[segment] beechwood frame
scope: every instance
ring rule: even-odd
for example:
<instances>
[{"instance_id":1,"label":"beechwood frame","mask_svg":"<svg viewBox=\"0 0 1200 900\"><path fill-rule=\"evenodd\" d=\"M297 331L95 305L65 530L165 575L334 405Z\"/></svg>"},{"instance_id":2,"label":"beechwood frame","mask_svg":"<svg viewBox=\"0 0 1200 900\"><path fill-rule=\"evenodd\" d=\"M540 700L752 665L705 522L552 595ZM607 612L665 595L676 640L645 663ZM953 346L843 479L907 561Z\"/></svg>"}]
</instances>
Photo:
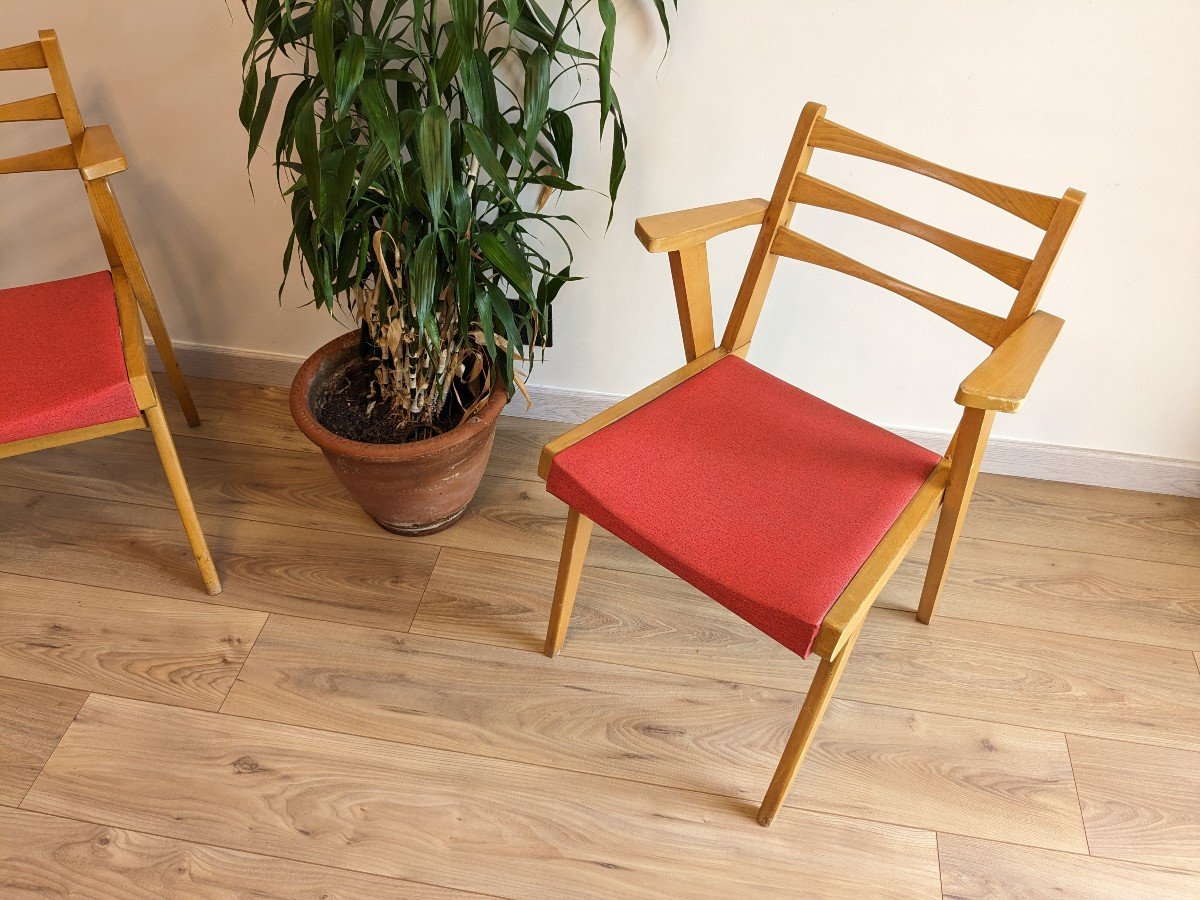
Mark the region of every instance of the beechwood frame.
<instances>
[{"instance_id":1,"label":"beechwood frame","mask_svg":"<svg viewBox=\"0 0 1200 900\"><path fill-rule=\"evenodd\" d=\"M140 415L62 432L0 444L0 459L141 428L149 427L190 545L208 594L218 594L222 587L206 543L147 361L141 319L145 319L171 386L191 427L201 423L145 272L107 177L125 170L129 164L108 125L85 127L55 31L41 30L37 41L0 49L0 71L48 69L53 90L50 94L0 104L0 123L62 119L71 143L0 160L0 175L75 169L82 179L111 272L127 373Z\"/></svg>"},{"instance_id":2,"label":"beechwood frame","mask_svg":"<svg viewBox=\"0 0 1200 900\"><path fill-rule=\"evenodd\" d=\"M1083 200L1085 194L1072 188L1057 198L989 182L911 155L825 119L826 107L810 101L802 111L770 201L747 199L638 219L635 232L648 251L668 253L687 364L546 444L540 457L539 474L545 480L558 453L658 397L728 355L746 356L779 257L787 256L850 275L901 295L973 335L992 350L960 385L955 400L965 409L945 454L825 616L812 647L821 661L757 816L760 825L769 825L778 813L819 724L874 600L940 507L941 512L916 617L925 624L932 619L974 487L995 412L1014 412L1021 406L1064 321L1037 309L1041 293ZM1032 259L987 246L926 224L806 174L814 148L852 155L924 175L967 192L1036 226L1045 233ZM796 204L816 206L870 220L924 240L984 270L1018 292L1005 318L933 294L861 264L788 228ZM715 342L706 241L729 231L758 224L758 237L720 345ZM545 647L546 656L554 656L562 649L593 523L572 507L568 516Z\"/></svg>"}]
</instances>

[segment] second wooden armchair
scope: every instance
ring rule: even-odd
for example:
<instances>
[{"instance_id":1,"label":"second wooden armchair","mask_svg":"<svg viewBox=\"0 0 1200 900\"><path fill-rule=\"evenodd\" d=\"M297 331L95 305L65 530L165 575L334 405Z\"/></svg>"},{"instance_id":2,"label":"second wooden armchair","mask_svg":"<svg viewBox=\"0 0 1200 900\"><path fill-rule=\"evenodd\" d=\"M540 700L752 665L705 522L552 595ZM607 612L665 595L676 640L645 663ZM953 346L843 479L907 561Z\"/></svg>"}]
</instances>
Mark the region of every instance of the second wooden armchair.
<instances>
[{"instance_id":1,"label":"second wooden armchair","mask_svg":"<svg viewBox=\"0 0 1200 900\"><path fill-rule=\"evenodd\" d=\"M751 199L641 219L636 233L648 250L669 255L687 360L687 365L546 445L538 469L550 492L570 505L545 651L553 657L563 644L593 522L597 522L804 658L815 652L821 661L758 815L760 824L769 825L784 801L875 598L940 507L941 511L917 616L923 623L931 620L965 516L995 412L1019 409L1063 322L1037 309L1043 287L1084 197L1073 189L1056 198L988 182L912 156L826 119L824 107L810 102L802 112L770 201ZM854 276L903 296L982 341L991 353L961 384L955 400L965 409L947 451L941 457L780 381L744 361L777 263L786 256ZM965 191L1039 227L1045 233L1032 260L932 227L806 174L814 149L852 155L914 171ZM1017 291L1011 307L1003 317L941 297L868 267L788 228L796 204L824 207L906 232L973 264ZM757 241L721 342L714 335L706 246L710 237L758 224Z\"/></svg>"},{"instance_id":2,"label":"second wooden armchair","mask_svg":"<svg viewBox=\"0 0 1200 900\"><path fill-rule=\"evenodd\" d=\"M0 176L41 172L76 171L81 179L110 269L78 277L0 290L0 459L144 428L149 428L206 590L212 595L220 592L221 584L198 519L146 356L141 321L148 326L171 384L190 426L200 421L150 285L108 178L127 169L127 161L108 126L85 126L55 32L44 29L35 42L0 49L0 71L47 70L53 92L0 105L0 123L62 120L71 143L0 160Z\"/></svg>"}]
</instances>

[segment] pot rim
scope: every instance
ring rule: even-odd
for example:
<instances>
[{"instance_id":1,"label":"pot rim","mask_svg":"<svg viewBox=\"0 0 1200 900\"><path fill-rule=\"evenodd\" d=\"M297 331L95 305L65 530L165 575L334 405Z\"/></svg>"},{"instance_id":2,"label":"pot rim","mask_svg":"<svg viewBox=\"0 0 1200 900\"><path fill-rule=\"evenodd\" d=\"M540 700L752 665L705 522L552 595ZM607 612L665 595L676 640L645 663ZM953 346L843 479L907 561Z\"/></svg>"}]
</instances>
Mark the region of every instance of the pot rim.
<instances>
[{"instance_id":1,"label":"pot rim","mask_svg":"<svg viewBox=\"0 0 1200 900\"><path fill-rule=\"evenodd\" d=\"M430 438L399 444L379 444L355 441L333 433L320 424L312 413L309 402L309 392L321 365L330 357L350 349L359 339L358 331L350 331L324 344L305 360L293 379L289 399L292 416L302 433L324 451L359 460L377 462L402 462L440 453L475 439L493 425L510 398L504 390L494 388L487 402L464 423L447 432Z\"/></svg>"}]
</instances>

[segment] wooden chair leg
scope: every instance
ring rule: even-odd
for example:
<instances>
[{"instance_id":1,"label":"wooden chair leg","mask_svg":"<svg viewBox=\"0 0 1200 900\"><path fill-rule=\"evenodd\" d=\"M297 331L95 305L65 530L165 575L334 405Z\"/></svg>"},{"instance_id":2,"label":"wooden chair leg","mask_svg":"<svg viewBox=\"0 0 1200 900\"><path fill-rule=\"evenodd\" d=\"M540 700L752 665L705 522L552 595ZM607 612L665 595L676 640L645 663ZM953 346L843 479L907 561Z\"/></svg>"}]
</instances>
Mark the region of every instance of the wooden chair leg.
<instances>
[{"instance_id":1,"label":"wooden chair leg","mask_svg":"<svg viewBox=\"0 0 1200 900\"><path fill-rule=\"evenodd\" d=\"M144 411L188 539L208 593L214 595L220 593L221 585L195 510L190 494L165 417L160 406L155 406Z\"/></svg>"},{"instance_id":2,"label":"wooden chair leg","mask_svg":"<svg viewBox=\"0 0 1200 900\"><path fill-rule=\"evenodd\" d=\"M952 468L918 608L917 619L927 625L932 619L952 558L974 488L995 412L968 408L964 413L962 422L956 435Z\"/></svg>"},{"instance_id":3,"label":"wooden chair leg","mask_svg":"<svg viewBox=\"0 0 1200 900\"><path fill-rule=\"evenodd\" d=\"M561 553L553 603L544 650L546 655L553 658L562 648L569 622L593 525L592 521L570 508Z\"/></svg>"},{"instance_id":4,"label":"wooden chair leg","mask_svg":"<svg viewBox=\"0 0 1200 900\"><path fill-rule=\"evenodd\" d=\"M831 659L822 659L814 676L803 705L758 813L757 820L760 825L769 826L778 813L821 721L862 626L846 642L839 653Z\"/></svg>"},{"instance_id":5,"label":"wooden chair leg","mask_svg":"<svg viewBox=\"0 0 1200 900\"><path fill-rule=\"evenodd\" d=\"M170 338L155 299L146 284L145 290L135 292L141 311L149 329L166 375L183 412L188 425L194 428L200 424L200 418L185 378L180 367Z\"/></svg>"}]
</instances>

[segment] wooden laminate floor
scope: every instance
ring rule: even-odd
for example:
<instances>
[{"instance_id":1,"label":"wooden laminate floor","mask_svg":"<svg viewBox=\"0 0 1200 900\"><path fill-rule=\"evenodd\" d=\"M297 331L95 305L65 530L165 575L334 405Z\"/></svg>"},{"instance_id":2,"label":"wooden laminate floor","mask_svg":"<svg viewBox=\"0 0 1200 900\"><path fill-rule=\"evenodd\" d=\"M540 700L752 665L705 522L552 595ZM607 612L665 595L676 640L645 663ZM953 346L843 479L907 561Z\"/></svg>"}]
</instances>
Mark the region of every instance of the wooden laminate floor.
<instances>
[{"instance_id":1,"label":"wooden laminate floor","mask_svg":"<svg viewBox=\"0 0 1200 900\"><path fill-rule=\"evenodd\" d=\"M280 389L195 381L206 424L189 430L171 409L181 457L226 588L214 599L203 593L147 433L131 434L0 462L0 896L507 897L992 897L1200 897L1200 500L983 476L936 621L926 628L912 617L930 541L926 535L878 602L784 810L769 830L753 818L814 669L607 534L595 535L564 656L540 656L565 511L534 476L538 448L564 426L504 417L482 491L460 525L420 541L385 535L345 497L318 453L292 427Z\"/></svg>"}]
</instances>

